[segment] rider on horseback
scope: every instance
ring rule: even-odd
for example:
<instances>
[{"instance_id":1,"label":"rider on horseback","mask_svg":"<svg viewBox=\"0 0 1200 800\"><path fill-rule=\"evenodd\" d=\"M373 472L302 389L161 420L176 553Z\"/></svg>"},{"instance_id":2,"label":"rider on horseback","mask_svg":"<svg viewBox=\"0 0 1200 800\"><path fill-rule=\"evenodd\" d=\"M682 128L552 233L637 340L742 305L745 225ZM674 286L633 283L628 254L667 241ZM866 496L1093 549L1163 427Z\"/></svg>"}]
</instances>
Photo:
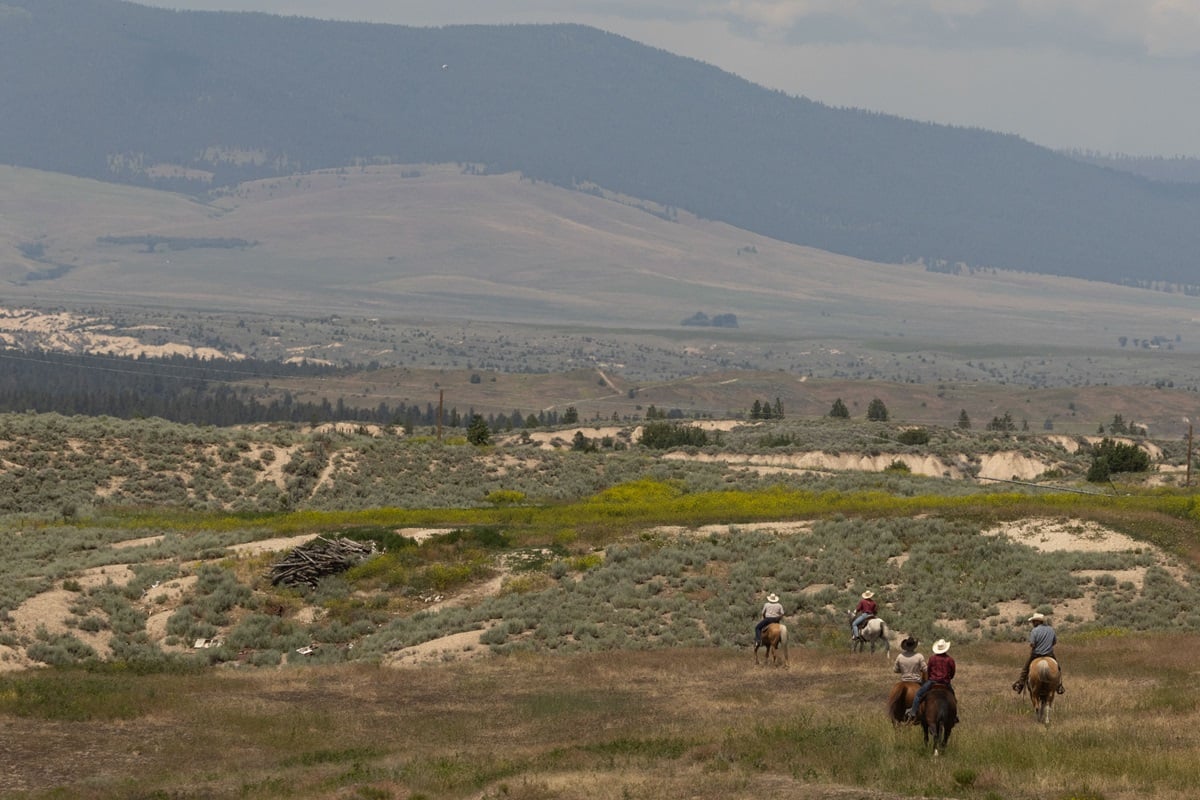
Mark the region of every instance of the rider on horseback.
<instances>
[{"instance_id":1,"label":"rider on horseback","mask_svg":"<svg viewBox=\"0 0 1200 800\"><path fill-rule=\"evenodd\" d=\"M877 605L873 599L873 592L869 590L862 592L861 598L854 611L856 615L851 625L852 640L860 638L860 628L863 624L877 613Z\"/></svg>"},{"instance_id":2,"label":"rider on horseback","mask_svg":"<svg viewBox=\"0 0 1200 800\"><path fill-rule=\"evenodd\" d=\"M1047 623L1044 615L1040 612L1033 615L1026 620L1034 625L1029 634L1030 654L1021 672L1019 679L1012 685L1012 689L1019 694L1023 692L1026 686L1031 665L1036 658L1048 657L1057 660L1053 650L1056 643L1056 634L1052 627ZM1057 691L1060 695L1066 691L1060 681Z\"/></svg>"},{"instance_id":3,"label":"rider on horseback","mask_svg":"<svg viewBox=\"0 0 1200 800\"><path fill-rule=\"evenodd\" d=\"M782 605L779 601L779 597L775 593L771 593L767 596L767 600L763 607L761 614L761 618L756 625L755 630L755 642L756 646L761 644L762 631L767 626L774 623L779 623L784 615L784 609Z\"/></svg>"},{"instance_id":4,"label":"rider on horseback","mask_svg":"<svg viewBox=\"0 0 1200 800\"><path fill-rule=\"evenodd\" d=\"M910 635L899 644L902 652L896 659L894 663L893 671L900 674L902 682L923 684L927 676L927 663L924 656L914 651L920 642Z\"/></svg>"},{"instance_id":5,"label":"rider on horseback","mask_svg":"<svg viewBox=\"0 0 1200 800\"><path fill-rule=\"evenodd\" d=\"M927 692L936 684L944 684L953 694L952 680L955 676L956 666L954 659L946 654L952 643L940 638L932 647L933 654L928 661L927 678L917 692L911 707L905 714L905 718L911 720L916 718L920 704Z\"/></svg>"}]
</instances>

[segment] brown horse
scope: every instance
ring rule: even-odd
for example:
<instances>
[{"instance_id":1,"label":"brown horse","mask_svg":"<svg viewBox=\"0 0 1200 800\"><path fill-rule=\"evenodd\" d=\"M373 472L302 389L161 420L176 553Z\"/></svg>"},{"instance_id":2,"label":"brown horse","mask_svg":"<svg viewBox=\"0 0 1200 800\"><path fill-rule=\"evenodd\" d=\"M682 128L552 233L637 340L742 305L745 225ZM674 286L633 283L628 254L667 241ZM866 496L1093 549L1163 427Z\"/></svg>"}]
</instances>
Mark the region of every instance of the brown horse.
<instances>
[{"instance_id":1,"label":"brown horse","mask_svg":"<svg viewBox=\"0 0 1200 800\"><path fill-rule=\"evenodd\" d=\"M956 697L949 687L943 684L934 684L923 698L917 716L923 731L923 742L928 745L932 737L934 757L939 755L939 749L946 748L952 730L957 721L957 710Z\"/></svg>"},{"instance_id":2,"label":"brown horse","mask_svg":"<svg viewBox=\"0 0 1200 800\"><path fill-rule=\"evenodd\" d=\"M763 629L760 643L756 643L754 650L755 662L759 664L759 647L766 647L764 664L771 663L780 665L780 650L782 650L782 662L784 666L788 666L787 626L781 623L771 623Z\"/></svg>"},{"instance_id":3,"label":"brown horse","mask_svg":"<svg viewBox=\"0 0 1200 800\"><path fill-rule=\"evenodd\" d=\"M917 690L921 684L910 681L899 681L891 689L887 702L888 714L895 726L908 724L904 715L910 709Z\"/></svg>"},{"instance_id":4,"label":"brown horse","mask_svg":"<svg viewBox=\"0 0 1200 800\"><path fill-rule=\"evenodd\" d=\"M1038 657L1031 662L1027 685L1030 699L1038 722L1049 725L1054 698L1061 682L1061 675L1059 666L1056 660L1050 657Z\"/></svg>"}]
</instances>

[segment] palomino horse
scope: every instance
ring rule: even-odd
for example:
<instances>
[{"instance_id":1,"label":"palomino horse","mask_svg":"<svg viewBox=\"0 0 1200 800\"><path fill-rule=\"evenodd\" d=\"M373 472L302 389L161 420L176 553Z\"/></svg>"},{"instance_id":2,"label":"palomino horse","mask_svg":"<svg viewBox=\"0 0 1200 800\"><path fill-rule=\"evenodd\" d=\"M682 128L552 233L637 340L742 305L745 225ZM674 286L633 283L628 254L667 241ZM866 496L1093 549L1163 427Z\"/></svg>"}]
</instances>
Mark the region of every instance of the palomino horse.
<instances>
[{"instance_id":1,"label":"palomino horse","mask_svg":"<svg viewBox=\"0 0 1200 800\"><path fill-rule=\"evenodd\" d=\"M763 629L760 643L756 643L754 650L755 662L759 664L759 656L758 652L760 647L766 647L764 663L773 663L777 665L780 663L780 650L782 650L782 662L785 667L788 663L788 633L786 625L779 623L771 623Z\"/></svg>"},{"instance_id":2,"label":"palomino horse","mask_svg":"<svg viewBox=\"0 0 1200 800\"><path fill-rule=\"evenodd\" d=\"M1029 695L1037 720L1049 726L1053 702L1061 681L1061 675L1059 666L1055 659L1048 657L1038 657L1031 664L1027 684Z\"/></svg>"},{"instance_id":3,"label":"palomino horse","mask_svg":"<svg viewBox=\"0 0 1200 800\"><path fill-rule=\"evenodd\" d=\"M859 630L859 634L851 640L851 651L856 653L861 652L869 643L870 652L874 653L878 642L883 644L885 657L890 655L889 629L880 617L873 617L865 621Z\"/></svg>"},{"instance_id":4,"label":"palomino horse","mask_svg":"<svg viewBox=\"0 0 1200 800\"><path fill-rule=\"evenodd\" d=\"M934 756L939 755L939 748L944 749L947 745L952 730L957 721L957 711L956 698L952 690L944 684L934 684L923 698L917 716L923 730L923 741L927 746L932 738Z\"/></svg>"},{"instance_id":5,"label":"palomino horse","mask_svg":"<svg viewBox=\"0 0 1200 800\"><path fill-rule=\"evenodd\" d=\"M916 693L921 684L910 681L899 681L892 687L887 702L888 714L895 726L906 724L906 711L910 709Z\"/></svg>"}]
</instances>

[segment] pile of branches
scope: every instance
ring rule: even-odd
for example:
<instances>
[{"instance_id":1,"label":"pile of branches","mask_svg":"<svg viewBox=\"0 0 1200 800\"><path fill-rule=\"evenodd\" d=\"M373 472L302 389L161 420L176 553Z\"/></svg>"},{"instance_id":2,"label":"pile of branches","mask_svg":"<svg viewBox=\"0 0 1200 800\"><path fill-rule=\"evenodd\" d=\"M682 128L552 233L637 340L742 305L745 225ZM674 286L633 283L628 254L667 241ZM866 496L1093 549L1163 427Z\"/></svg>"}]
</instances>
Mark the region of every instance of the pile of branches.
<instances>
[{"instance_id":1,"label":"pile of branches","mask_svg":"<svg viewBox=\"0 0 1200 800\"><path fill-rule=\"evenodd\" d=\"M345 538L330 539L318 536L303 545L294 549L282 560L271 567L269 575L273 585L306 585L315 589L322 577L342 572L372 556L378 552L374 543L364 543Z\"/></svg>"}]
</instances>

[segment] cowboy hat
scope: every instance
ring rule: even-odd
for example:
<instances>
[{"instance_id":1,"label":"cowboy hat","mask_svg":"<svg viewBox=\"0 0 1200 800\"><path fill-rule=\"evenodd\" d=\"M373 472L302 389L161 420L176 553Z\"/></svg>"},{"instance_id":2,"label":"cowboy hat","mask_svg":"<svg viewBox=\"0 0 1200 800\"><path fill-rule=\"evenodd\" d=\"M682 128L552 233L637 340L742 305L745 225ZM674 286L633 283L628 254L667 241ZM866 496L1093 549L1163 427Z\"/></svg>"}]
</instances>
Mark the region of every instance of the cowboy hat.
<instances>
[{"instance_id":1,"label":"cowboy hat","mask_svg":"<svg viewBox=\"0 0 1200 800\"><path fill-rule=\"evenodd\" d=\"M909 636L900 643L901 650L909 650L914 649L918 646L919 642L916 638Z\"/></svg>"},{"instance_id":2,"label":"cowboy hat","mask_svg":"<svg viewBox=\"0 0 1200 800\"><path fill-rule=\"evenodd\" d=\"M869 599L873 597L873 591L867 590L862 593L861 597L864 599Z\"/></svg>"},{"instance_id":3,"label":"cowboy hat","mask_svg":"<svg viewBox=\"0 0 1200 800\"><path fill-rule=\"evenodd\" d=\"M1039 612L1040 613L1035 613L1029 617L1027 621L1032 622L1045 622L1045 615Z\"/></svg>"},{"instance_id":4,"label":"cowboy hat","mask_svg":"<svg viewBox=\"0 0 1200 800\"><path fill-rule=\"evenodd\" d=\"M951 645L950 642L943 639L940 639L932 645L932 650L934 654L942 654L948 651Z\"/></svg>"},{"instance_id":5,"label":"cowboy hat","mask_svg":"<svg viewBox=\"0 0 1200 800\"><path fill-rule=\"evenodd\" d=\"M778 596L774 593L770 593L767 597L767 601L773 603L779 600Z\"/></svg>"}]
</instances>

